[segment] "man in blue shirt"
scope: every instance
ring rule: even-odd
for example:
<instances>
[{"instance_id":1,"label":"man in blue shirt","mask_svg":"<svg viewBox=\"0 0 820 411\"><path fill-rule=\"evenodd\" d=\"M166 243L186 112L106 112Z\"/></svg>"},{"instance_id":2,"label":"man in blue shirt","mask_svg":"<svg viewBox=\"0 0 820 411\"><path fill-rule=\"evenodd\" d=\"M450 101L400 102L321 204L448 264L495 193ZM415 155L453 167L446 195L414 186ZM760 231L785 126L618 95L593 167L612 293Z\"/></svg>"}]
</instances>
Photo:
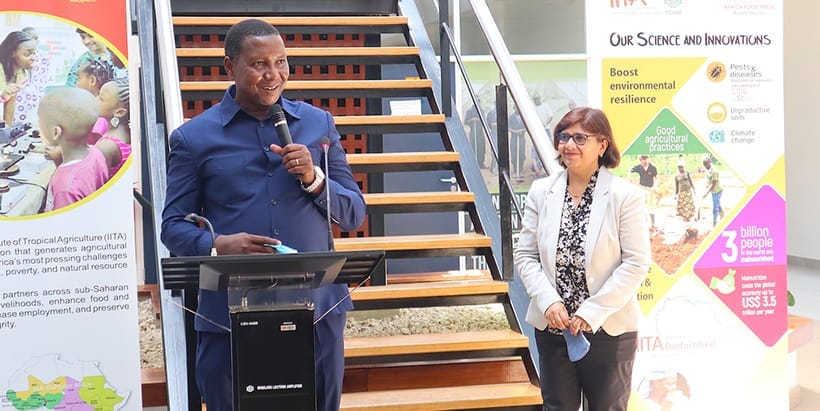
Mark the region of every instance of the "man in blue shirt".
<instances>
[{"instance_id":1,"label":"man in blue shirt","mask_svg":"<svg viewBox=\"0 0 820 411\"><path fill-rule=\"evenodd\" d=\"M274 27L262 21L250 19L237 23L226 34L224 67L235 83L226 92L221 102L173 131L170 137L166 203L163 212L161 240L175 256L208 255L212 245L220 255L266 253L274 251L265 244L284 244L299 251L326 251L329 243L326 212L329 206L333 221L346 230L356 229L362 222L366 213L363 197L353 177L331 115L310 105L285 99L281 95L290 73L283 39ZM352 308L345 285L330 285L314 291L315 314L317 318L339 301L345 300L315 326L316 372L316 391L319 410L338 410L344 369L343 333L347 311ZM195 326L198 334L196 382L210 411L232 410L230 350L230 336L222 329L197 316ZM200 290L199 314L223 326L229 325L226 293ZM283 107L294 142L283 146L272 122L270 107L276 102ZM210 233L183 219L192 211L210 219L216 234L215 244L211 244ZM323 158L322 137L330 138L327 177L318 166ZM328 188L331 192L330 204L325 203Z\"/></svg>"}]
</instances>

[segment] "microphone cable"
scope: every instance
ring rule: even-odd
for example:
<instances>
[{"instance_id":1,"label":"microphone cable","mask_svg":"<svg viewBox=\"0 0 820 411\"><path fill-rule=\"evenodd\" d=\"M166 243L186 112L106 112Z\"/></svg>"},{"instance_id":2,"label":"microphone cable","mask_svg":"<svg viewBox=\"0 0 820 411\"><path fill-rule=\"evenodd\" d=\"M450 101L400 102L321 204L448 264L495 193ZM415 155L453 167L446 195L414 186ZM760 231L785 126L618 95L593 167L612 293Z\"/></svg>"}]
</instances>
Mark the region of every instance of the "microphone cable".
<instances>
[{"instance_id":1,"label":"microphone cable","mask_svg":"<svg viewBox=\"0 0 820 411\"><path fill-rule=\"evenodd\" d=\"M215 241L216 236L214 231L213 226L210 221L206 218L195 213L188 213L184 218L185 221L193 223L204 223L209 230L212 242L210 252L210 256L217 256L217 253Z\"/></svg>"},{"instance_id":2,"label":"microphone cable","mask_svg":"<svg viewBox=\"0 0 820 411\"><path fill-rule=\"evenodd\" d=\"M371 278L371 274L367 274L369 275L365 278L351 290L349 290L345 296L340 299L332 306L327 310L318 318L312 322L314 326L325 317L333 310L337 307L343 302L347 299L351 297L351 294L355 291Z\"/></svg>"},{"instance_id":3,"label":"microphone cable","mask_svg":"<svg viewBox=\"0 0 820 411\"><path fill-rule=\"evenodd\" d=\"M231 330L230 328L216 322L195 311L188 308L183 305L178 303L169 297L165 297L163 300L177 306L199 318L200 318L221 329L231 334Z\"/></svg>"}]
</instances>

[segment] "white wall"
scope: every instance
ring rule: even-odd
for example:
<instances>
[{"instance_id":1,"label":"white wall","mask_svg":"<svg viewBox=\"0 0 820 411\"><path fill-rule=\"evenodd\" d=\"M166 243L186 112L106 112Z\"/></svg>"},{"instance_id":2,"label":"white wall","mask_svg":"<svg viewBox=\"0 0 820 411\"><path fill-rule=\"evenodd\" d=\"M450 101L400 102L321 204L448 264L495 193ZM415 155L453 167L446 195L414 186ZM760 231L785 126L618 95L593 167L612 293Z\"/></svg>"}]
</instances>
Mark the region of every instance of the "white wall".
<instances>
[{"instance_id":1,"label":"white wall","mask_svg":"<svg viewBox=\"0 0 820 411\"><path fill-rule=\"evenodd\" d=\"M784 5L784 92L785 97L786 169L788 252L791 256L820 260L820 219L817 214L820 195L820 81L817 68L820 63L820 2L813 0L785 0Z\"/></svg>"}]
</instances>

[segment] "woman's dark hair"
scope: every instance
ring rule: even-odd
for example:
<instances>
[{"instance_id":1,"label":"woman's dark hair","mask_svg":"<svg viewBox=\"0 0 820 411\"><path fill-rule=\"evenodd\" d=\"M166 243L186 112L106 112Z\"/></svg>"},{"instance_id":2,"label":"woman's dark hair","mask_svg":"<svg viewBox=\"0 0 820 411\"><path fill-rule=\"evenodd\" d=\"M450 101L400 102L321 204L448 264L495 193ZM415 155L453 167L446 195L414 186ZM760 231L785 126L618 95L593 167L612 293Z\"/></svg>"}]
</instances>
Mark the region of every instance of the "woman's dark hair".
<instances>
[{"instance_id":1,"label":"woman's dark hair","mask_svg":"<svg viewBox=\"0 0 820 411\"><path fill-rule=\"evenodd\" d=\"M248 37L252 36L256 37L260 37L280 34L276 28L270 24L261 20L255 19L248 19L237 23L228 30L225 40L225 55L232 60L236 58L240 53L243 41Z\"/></svg>"},{"instance_id":2,"label":"woman's dark hair","mask_svg":"<svg viewBox=\"0 0 820 411\"><path fill-rule=\"evenodd\" d=\"M14 54L20 44L29 41L34 41L34 38L30 35L21 31L14 31L9 33L0 45L0 64L2 64L5 78L7 83L14 80Z\"/></svg>"},{"instance_id":3,"label":"woman's dark hair","mask_svg":"<svg viewBox=\"0 0 820 411\"><path fill-rule=\"evenodd\" d=\"M612 130L609 122L603 111L589 107L577 107L566 113L556 125L553 134L553 146L557 151L559 143L558 136L566 129L576 124L580 125L583 130L599 139L608 141L607 147L604 153L598 160L598 164L607 168L614 168L619 165L621 156L614 140ZM558 159L562 166L566 167L559 157Z\"/></svg>"}]
</instances>

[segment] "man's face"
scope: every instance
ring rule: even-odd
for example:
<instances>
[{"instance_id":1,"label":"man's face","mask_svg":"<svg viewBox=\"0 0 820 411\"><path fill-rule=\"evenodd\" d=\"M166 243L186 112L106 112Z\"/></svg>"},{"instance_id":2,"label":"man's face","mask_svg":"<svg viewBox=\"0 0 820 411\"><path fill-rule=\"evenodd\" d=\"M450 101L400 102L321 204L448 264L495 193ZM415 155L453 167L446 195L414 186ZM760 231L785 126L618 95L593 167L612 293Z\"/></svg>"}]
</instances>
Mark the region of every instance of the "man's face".
<instances>
[{"instance_id":1,"label":"man's face","mask_svg":"<svg viewBox=\"0 0 820 411\"><path fill-rule=\"evenodd\" d=\"M644 157L643 157L639 159L640 163L643 167L646 167L648 163L648 159Z\"/></svg>"},{"instance_id":2,"label":"man's face","mask_svg":"<svg viewBox=\"0 0 820 411\"><path fill-rule=\"evenodd\" d=\"M289 68L286 51L282 38L278 35L260 36L249 36L243 40L239 54L235 59L225 58L224 65L229 77L235 81L236 87L236 93L235 100L244 110L260 119L266 116L270 107L279 100L289 76Z\"/></svg>"}]
</instances>

